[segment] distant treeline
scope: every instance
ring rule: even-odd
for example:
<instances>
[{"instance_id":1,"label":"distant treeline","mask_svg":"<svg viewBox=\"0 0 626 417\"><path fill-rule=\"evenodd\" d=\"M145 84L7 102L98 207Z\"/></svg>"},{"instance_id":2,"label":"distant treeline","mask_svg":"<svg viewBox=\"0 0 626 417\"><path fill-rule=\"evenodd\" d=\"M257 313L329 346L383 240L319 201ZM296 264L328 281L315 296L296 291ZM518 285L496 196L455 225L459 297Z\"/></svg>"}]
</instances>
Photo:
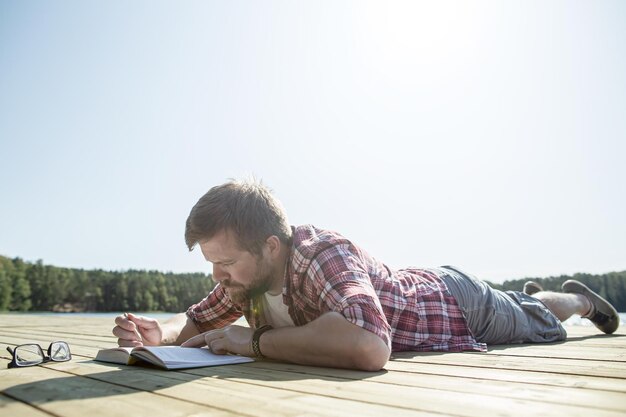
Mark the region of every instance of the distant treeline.
<instances>
[{"instance_id":1,"label":"distant treeline","mask_svg":"<svg viewBox=\"0 0 626 417\"><path fill-rule=\"evenodd\" d=\"M19 258L10 259L0 255L0 311L94 311L98 312L117 311L155 311L178 312L185 311L187 307L203 298L215 285L210 274L195 273L185 274L163 273L156 271L133 270L118 272L63 268L47 265L40 261L33 263L25 262ZM531 280L538 282L547 290L560 291L561 284L568 279L576 279L584 283L610 301L621 312L626 311L626 271L598 275L582 274L544 278L528 278L506 281L502 284L489 283L496 289L521 291L525 282Z\"/></svg>"},{"instance_id":2,"label":"distant treeline","mask_svg":"<svg viewBox=\"0 0 626 417\"><path fill-rule=\"evenodd\" d=\"M214 286L211 275L200 273L178 274L154 271L134 270L118 272L64 268L46 265L41 260L34 263L26 262L19 258L10 259L0 255L0 311L56 311L73 312L92 311L96 312L119 311L150 311L183 312L190 305L202 299Z\"/></svg>"},{"instance_id":3,"label":"distant treeline","mask_svg":"<svg viewBox=\"0 0 626 417\"><path fill-rule=\"evenodd\" d=\"M528 278L504 281L503 284L497 284L489 283L492 287L503 290L514 290L521 291L525 282L531 280L537 282L546 290L560 292L562 283L569 279L575 279L583 283L613 304L619 312L626 312L626 270L619 272L612 272L599 275L595 275L583 273L577 273L572 276L563 275L554 277L542 278Z\"/></svg>"}]
</instances>

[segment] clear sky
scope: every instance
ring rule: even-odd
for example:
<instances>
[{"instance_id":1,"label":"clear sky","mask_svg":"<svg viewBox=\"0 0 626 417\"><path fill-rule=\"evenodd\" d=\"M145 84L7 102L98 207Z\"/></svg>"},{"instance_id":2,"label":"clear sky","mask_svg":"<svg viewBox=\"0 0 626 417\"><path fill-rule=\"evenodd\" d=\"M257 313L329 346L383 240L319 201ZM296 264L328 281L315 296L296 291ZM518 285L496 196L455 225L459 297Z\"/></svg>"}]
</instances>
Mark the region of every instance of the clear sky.
<instances>
[{"instance_id":1,"label":"clear sky","mask_svg":"<svg viewBox=\"0 0 626 417\"><path fill-rule=\"evenodd\" d=\"M255 1L0 1L0 254L59 266L121 270L133 268L180 272L211 271L199 251L188 252L183 241L184 223L191 207L206 190L230 178L254 174L271 187L286 207L292 224L310 223L340 232L392 267L456 265L480 277L493 280L585 272L602 273L626 268L626 2L620 1Z\"/></svg>"}]
</instances>

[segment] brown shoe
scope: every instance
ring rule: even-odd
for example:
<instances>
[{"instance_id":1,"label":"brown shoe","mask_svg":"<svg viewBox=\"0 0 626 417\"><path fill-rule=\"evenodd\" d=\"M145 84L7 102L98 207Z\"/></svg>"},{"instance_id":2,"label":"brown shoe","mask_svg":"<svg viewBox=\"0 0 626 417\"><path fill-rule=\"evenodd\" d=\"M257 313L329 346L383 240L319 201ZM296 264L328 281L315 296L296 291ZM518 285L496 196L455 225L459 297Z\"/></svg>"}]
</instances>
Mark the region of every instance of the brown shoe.
<instances>
[{"instance_id":1,"label":"brown shoe","mask_svg":"<svg viewBox=\"0 0 626 417\"><path fill-rule=\"evenodd\" d=\"M606 300L590 289L584 284L575 280L567 280L562 285L562 290L567 293L572 293L581 294L587 297L592 305L592 309L587 315L583 316L593 322L595 326L605 333L610 334L616 331L619 326L620 320L619 316L615 308Z\"/></svg>"},{"instance_id":2,"label":"brown shoe","mask_svg":"<svg viewBox=\"0 0 626 417\"><path fill-rule=\"evenodd\" d=\"M528 295L532 295L538 292L543 291L543 287L540 284L533 281L528 281L524 284L523 291L524 293Z\"/></svg>"}]
</instances>

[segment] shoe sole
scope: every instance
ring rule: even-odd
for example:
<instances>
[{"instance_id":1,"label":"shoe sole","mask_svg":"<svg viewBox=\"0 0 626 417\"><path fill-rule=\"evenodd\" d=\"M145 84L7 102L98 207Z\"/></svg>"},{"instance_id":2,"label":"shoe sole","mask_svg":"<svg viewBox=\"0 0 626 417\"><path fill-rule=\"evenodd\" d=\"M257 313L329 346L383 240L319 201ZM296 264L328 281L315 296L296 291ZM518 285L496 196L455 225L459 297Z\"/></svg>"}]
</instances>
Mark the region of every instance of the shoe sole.
<instances>
[{"instance_id":1,"label":"shoe sole","mask_svg":"<svg viewBox=\"0 0 626 417\"><path fill-rule=\"evenodd\" d=\"M574 293L583 295L587 297L593 306L594 310L591 317L584 317L591 320L595 326L605 333L610 334L616 331L619 326L620 321L619 316L615 308L607 301L584 284L575 280L567 280L562 285L562 290L567 293Z\"/></svg>"},{"instance_id":2,"label":"shoe sole","mask_svg":"<svg viewBox=\"0 0 626 417\"><path fill-rule=\"evenodd\" d=\"M532 296L532 295L537 293L543 291L543 287L539 284L535 282L531 281L529 281L524 284L523 291L523 293L527 294Z\"/></svg>"}]
</instances>

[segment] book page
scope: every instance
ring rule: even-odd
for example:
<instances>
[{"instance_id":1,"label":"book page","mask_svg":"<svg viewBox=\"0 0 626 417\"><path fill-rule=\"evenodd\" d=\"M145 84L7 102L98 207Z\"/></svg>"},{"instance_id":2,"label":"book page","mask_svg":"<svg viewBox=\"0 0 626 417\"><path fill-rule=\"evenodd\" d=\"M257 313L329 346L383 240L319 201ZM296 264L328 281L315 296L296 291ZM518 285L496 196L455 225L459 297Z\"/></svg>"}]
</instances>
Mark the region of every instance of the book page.
<instances>
[{"instance_id":1,"label":"book page","mask_svg":"<svg viewBox=\"0 0 626 417\"><path fill-rule=\"evenodd\" d=\"M211 366L251 362L254 360L248 357L233 355L218 355L211 352L206 348L185 348L177 346L145 346L134 349L131 355L170 369L175 369L191 367Z\"/></svg>"},{"instance_id":2,"label":"book page","mask_svg":"<svg viewBox=\"0 0 626 417\"><path fill-rule=\"evenodd\" d=\"M112 363L125 364L130 364L133 362L130 355L133 348L127 347L116 347L118 348L105 349L99 350L95 358L93 358L97 361L108 362Z\"/></svg>"}]
</instances>

